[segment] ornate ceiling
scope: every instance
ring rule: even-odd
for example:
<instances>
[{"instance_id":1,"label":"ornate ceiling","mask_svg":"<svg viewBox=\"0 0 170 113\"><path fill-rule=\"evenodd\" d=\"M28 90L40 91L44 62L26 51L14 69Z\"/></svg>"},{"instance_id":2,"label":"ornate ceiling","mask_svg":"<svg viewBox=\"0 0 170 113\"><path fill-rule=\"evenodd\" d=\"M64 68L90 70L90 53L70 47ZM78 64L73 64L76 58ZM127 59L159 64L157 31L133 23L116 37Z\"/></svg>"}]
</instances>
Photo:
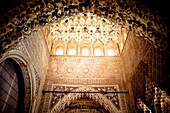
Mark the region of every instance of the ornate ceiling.
<instances>
[{"instance_id":1,"label":"ornate ceiling","mask_svg":"<svg viewBox=\"0 0 170 113\"><path fill-rule=\"evenodd\" d=\"M121 33L121 26L116 23L112 23L103 17L100 17L91 13L80 13L77 15L71 16L63 19L59 22L61 23L55 23L51 25L51 34L53 39L56 40L63 38L64 41L68 41L70 39L74 39L78 42L81 42L82 40L87 38L90 41L94 42L95 39L101 39L102 41L106 41L109 39L111 39L117 41Z\"/></svg>"},{"instance_id":2,"label":"ornate ceiling","mask_svg":"<svg viewBox=\"0 0 170 113\"><path fill-rule=\"evenodd\" d=\"M50 30L51 36L53 42L51 55L55 54L53 50L55 51L58 45L67 48L70 43L77 46L78 55L81 55L81 49L80 45L83 43L84 45L93 46L89 49L94 49L95 44L105 49L102 54L107 56L106 52L108 42L113 47L117 56L122 51L124 42L125 42L127 34L123 34L126 30L132 31L137 35L147 40L152 44L161 49L166 49L167 27L164 20L160 17L158 13L151 12L148 8L144 7L134 0L135 1L127 0L64 0L60 1L52 0L36 0L33 2L28 2L20 5L6 14L0 21L1 28L0 29L0 53L4 53L3 52L21 39L27 37L33 32L35 32L45 26L50 26ZM93 60L89 60L90 64L94 64L90 67L88 67L87 62L80 63L79 59L73 59L71 63L65 60L68 59L53 58L57 59L53 70L51 76L50 80L58 83L65 82L68 76L67 83L75 83L88 84L93 83L100 84L101 81L104 84L108 84L113 83L109 75L111 75L114 80L122 81L119 70L113 69L113 65L103 64L108 61L104 60L101 64L97 65ZM119 112L120 104L117 102L120 102L118 96L112 95L108 96L101 93L99 94L92 94L86 93L85 96L91 99L96 101L107 110L111 112ZM82 98L85 95L78 94L74 94L70 93L59 101L54 99L61 95L56 96L54 92L52 103L54 101L54 105L51 112L60 111L78 97ZM98 88L90 87L81 87L76 89L76 91L101 91L102 87L96 87ZM90 77L102 78L99 80L93 81ZM108 75L108 77L107 81L103 78L107 76L101 76L104 75ZM59 66L61 65L68 66L63 69ZM90 55L94 55L93 50L90 53ZM63 55L67 55L67 49ZM79 66L73 66L75 62ZM73 73L80 71L77 75ZM104 68L97 68L101 65ZM76 78L82 81L76 81L75 77ZM113 98L116 98L115 101L112 101ZM94 72L98 76L90 76L95 75ZM70 79L73 75L74 78ZM112 87L113 91L116 90ZM60 64L59 64L57 60L59 60ZM117 64L115 67L119 67ZM78 74L81 75L77 77ZM111 68L107 68L110 66Z\"/></svg>"},{"instance_id":3,"label":"ornate ceiling","mask_svg":"<svg viewBox=\"0 0 170 113\"><path fill-rule=\"evenodd\" d=\"M127 33L126 29L122 28L122 26L117 23L111 22L103 17L100 17L94 14L90 13L79 13L79 14L72 16L66 17L58 22L53 23L50 27L51 36L53 43L52 47L54 52L52 52L52 54L56 55L56 50L57 46L61 47L62 46L68 46L66 49L70 49L69 48L69 43L74 43L72 44L79 47L76 47L81 49L81 45L82 46L90 47L89 51L95 48L95 46L98 46L104 49L104 53L106 53L101 56L106 55L110 55L112 56L119 55L119 53L122 49L125 41L126 39ZM110 53L112 48L113 50L114 54L109 53L109 51ZM88 55L92 55L93 52L89 52L92 53ZM80 54L77 55L81 55L81 51ZM68 52L64 53L67 54L67 53Z\"/></svg>"},{"instance_id":4,"label":"ornate ceiling","mask_svg":"<svg viewBox=\"0 0 170 113\"><path fill-rule=\"evenodd\" d=\"M95 0L85 0L81 1L77 0L59 1L37 0L33 2L30 1L24 4L21 4L13 10L9 11L0 21L1 28L0 29L0 48L1 54L12 45L17 42L21 39L28 36L33 32L46 25L52 23L61 18L64 18L71 15L77 14L81 12L85 13L89 12L104 17L111 22L114 22L119 24L128 30L133 31L140 36L141 36L148 40L152 44L161 49L166 49L167 45L167 33L168 35L167 29L166 22L159 14L155 12L151 12L148 8L144 7L140 2L128 0L108 0L104 1L100 0L101 1Z\"/></svg>"}]
</instances>

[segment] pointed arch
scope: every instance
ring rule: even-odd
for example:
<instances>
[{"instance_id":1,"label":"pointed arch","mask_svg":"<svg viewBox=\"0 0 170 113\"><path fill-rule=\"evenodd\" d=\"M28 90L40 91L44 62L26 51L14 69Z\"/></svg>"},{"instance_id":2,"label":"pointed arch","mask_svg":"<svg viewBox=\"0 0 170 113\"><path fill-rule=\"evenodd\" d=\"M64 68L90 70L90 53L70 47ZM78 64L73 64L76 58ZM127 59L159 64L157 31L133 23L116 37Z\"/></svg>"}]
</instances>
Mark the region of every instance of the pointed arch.
<instances>
[{"instance_id":1,"label":"pointed arch","mask_svg":"<svg viewBox=\"0 0 170 113\"><path fill-rule=\"evenodd\" d=\"M50 113L58 113L63 109L64 109L66 105L69 105L72 101L80 98L84 95L85 95L91 99L94 99L95 100L102 106L111 113L119 113L119 111L113 103L100 93L71 93L70 93L66 95L56 103L53 107L49 112ZM90 92L98 92L95 89L87 86L83 86L73 91L74 92L74 91L77 92L87 92L85 91Z\"/></svg>"},{"instance_id":2,"label":"pointed arch","mask_svg":"<svg viewBox=\"0 0 170 113\"><path fill-rule=\"evenodd\" d=\"M0 101L1 103L1 107L0 105L1 112L9 112L13 113L18 112L23 113L24 109L24 104L25 92L25 88L23 74L20 67L16 61L10 58L8 58L0 62L0 78L1 88L0 86L1 97L2 97Z\"/></svg>"},{"instance_id":3,"label":"pointed arch","mask_svg":"<svg viewBox=\"0 0 170 113\"><path fill-rule=\"evenodd\" d=\"M33 108L34 106L32 105L36 104L36 98L35 98L37 95L39 86L38 86L40 82L37 78L38 78L40 77L36 75L35 76L31 76L34 74L34 70L32 69L35 68L31 66L29 62L30 61L28 57L21 52L17 50L12 50L4 54L3 55L0 59L0 63L1 62L7 59L11 59L15 61L19 66L21 69L22 75L23 75L25 91L23 92L25 92L24 101L24 110L23 112L25 113L34 112L34 108ZM33 98L34 96L34 100ZM37 79L37 82L36 80Z\"/></svg>"}]
</instances>

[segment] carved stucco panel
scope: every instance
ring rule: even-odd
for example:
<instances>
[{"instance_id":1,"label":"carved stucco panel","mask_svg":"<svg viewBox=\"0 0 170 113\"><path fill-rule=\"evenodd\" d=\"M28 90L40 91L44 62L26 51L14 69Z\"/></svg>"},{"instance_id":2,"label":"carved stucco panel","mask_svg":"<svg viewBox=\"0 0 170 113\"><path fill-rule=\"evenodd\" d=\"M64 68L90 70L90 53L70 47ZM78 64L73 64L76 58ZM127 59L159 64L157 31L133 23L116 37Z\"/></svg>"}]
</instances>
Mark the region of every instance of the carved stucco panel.
<instances>
[{"instance_id":1,"label":"carved stucco panel","mask_svg":"<svg viewBox=\"0 0 170 113\"><path fill-rule=\"evenodd\" d=\"M48 80L55 79L66 79L64 80L70 79L68 80L75 79L112 79L116 79L123 80L122 74L123 76L123 70L122 63L120 59L121 58L109 57L75 57L55 56L51 56L50 61L50 66L51 66L49 70Z\"/></svg>"}]
</instances>

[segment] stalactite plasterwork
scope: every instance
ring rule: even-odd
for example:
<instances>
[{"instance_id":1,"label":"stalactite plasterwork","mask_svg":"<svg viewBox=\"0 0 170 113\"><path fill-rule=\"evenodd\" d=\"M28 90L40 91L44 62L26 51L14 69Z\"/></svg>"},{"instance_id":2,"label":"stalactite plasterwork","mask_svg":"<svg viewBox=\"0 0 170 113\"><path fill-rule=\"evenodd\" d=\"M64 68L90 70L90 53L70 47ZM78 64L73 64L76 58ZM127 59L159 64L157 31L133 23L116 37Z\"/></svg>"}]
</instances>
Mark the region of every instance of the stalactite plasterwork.
<instances>
[{"instance_id":1,"label":"stalactite plasterwork","mask_svg":"<svg viewBox=\"0 0 170 113\"><path fill-rule=\"evenodd\" d=\"M152 12L144 6L140 5L138 6L139 2L135 1L126 0L116 0L112 1L112 0L101 1L95 0L97 1L89 0L82 1L74 0L69 0L68 2L64 1L57 1L37 0L33 2L31 1L27 3L18 5L17 7L7 13L0 21L1 28L0 29L0 49L1 53L5 51L8 47L19 41L21 39L31 34L31 33L48 24L54 23L56 20L61 19L65 17L77 14L80 12L84 13L89 12L105 18L112 22L118 23L118 24L131 31L133 31L140 36L142 36L150 42L156 46L162 49L166 49L167 45L166 43L167 33L167 27L164 19L160 17L158 13Z\"/></svg>"}]
</instances>

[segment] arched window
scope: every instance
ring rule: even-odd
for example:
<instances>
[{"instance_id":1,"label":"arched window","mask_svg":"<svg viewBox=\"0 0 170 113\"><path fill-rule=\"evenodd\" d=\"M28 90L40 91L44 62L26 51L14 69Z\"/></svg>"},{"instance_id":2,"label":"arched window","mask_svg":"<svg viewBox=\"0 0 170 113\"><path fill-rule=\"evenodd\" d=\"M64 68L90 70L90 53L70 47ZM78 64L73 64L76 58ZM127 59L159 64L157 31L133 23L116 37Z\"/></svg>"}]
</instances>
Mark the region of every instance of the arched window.
<instances>
[{"instance_id":1,"label":"arched window","mask_svg":"<svg viewBox=\"0 0 170 113\"><path fill-rule=\"evenodd\" d=\"M64 53L64 48L62 46L58 46L56 50L56 55L63 55Z\"/></svg>"},{"instance_id":2,"label":"arched window","mask_svg":"<svg viewBox=\"0 0 170 113\"><path fill-rule=\"evenodd\" d=\"M7 59L1 63L0 64L0 112L3 113L23 113L24 107L24 81L23 76L21 70L19 66L14 60L10 59Z\"/></svg>"},{"instance_id":3,"label":"arched window","mask_svg":"<svg viewBox=\"0 0 170 113\"><path fill-rule=\"evenodd\" d=\"M94 48L94 56L102 56L103 55L102 48L99 46L98 46Z\"/></svg>"},{"instance_id":4,"label":"arched window","mask_svg":"<svg viewBox=\"0 0 170 113\"><path fill-rule=\"evenodd\" d=\"M76 47L74 46L72 46L68 48L68 53L67 51L68 55L76 55Z\"/></svg>"},{"instance_id":5,"label":"arched window","mask_svg":"<svg viewBox=\"0 0 170 113\"><path fill-rule=\"evenodd\" d=\"M110 56L115 56L116 55L113 47L109 47L107 50L107 55Z\"/></svg>"},{"instance_id":6,"label":"arched window","mask_svg":"<svg viewBox=\"0 0 170 113\"><path fill-rule=\"evenodd\" d=\"M90 55L90 51L88 46L83 46L81 49L81 54L82 56L86 56Z\"/></svg>"}]
</instances>

